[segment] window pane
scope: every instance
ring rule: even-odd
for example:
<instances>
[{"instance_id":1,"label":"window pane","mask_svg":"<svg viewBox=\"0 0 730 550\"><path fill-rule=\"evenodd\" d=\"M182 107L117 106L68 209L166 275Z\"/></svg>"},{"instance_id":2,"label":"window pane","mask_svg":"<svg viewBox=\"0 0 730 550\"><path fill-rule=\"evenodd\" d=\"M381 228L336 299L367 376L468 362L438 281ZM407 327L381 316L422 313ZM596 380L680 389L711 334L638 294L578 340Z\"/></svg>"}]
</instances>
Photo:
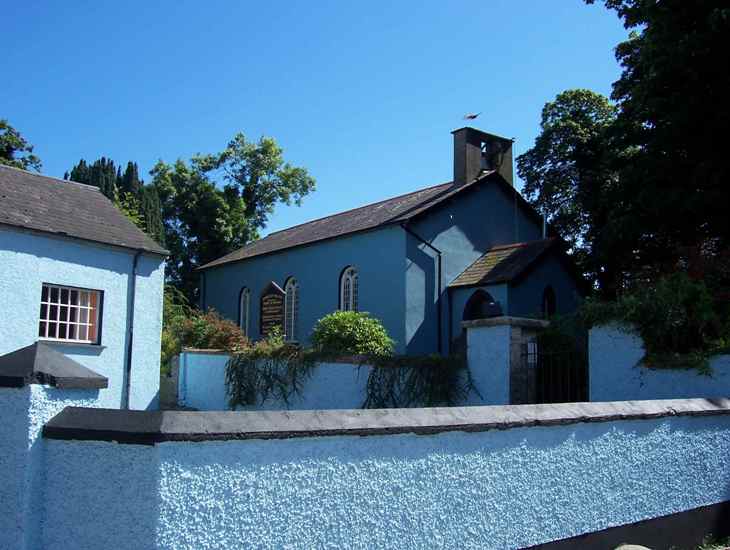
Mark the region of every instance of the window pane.
<instances>
[{"instance_id":1,"label":"window pane","mask_svg":"<svg viewBox=\"0 0 730 550\"><path fill-rule=\"evenodd\" d=\"M80 305L83 306L88 306L89 304L89 293L85 291L81 291L79 292L80 298Z\"/></svg>"},{"instance_id":2,"label":"window pane","mask_svg":"<svg viewBox=\"0 0 730 550\"><path fill-rule=\"evenodd\" d=\"M79 312L79 322L82 323L88 323L89 314L89 310L87 309L80 309Z\"/></svg>"},{"instance_id":3,"label":"window pane","mask_svg":"<svg viewBox=\"0 0 730 550\"><path fill-rule=\"evenodd\" d=\"M59 291L59 289L55 287L52 287L50 293L50 301L54 303L58 303Z\"/></svg>"},{"instance_id":4,"label":"window pane","mask_svg":"<svg viewBox=\"0 0 730 550\"><path fill-rule=\"evenodd\" d=\"M78 308L76 307L71 306L70 308L69 306L69 321L72 322L77 322L78 314Z\"/></svg>"},{"instance_id":5,"label":"window pane","mask_svg":"<svg viewBox=\"0 0 730 550\"><path fill-rule=\"evenodd\" d=\"M48 310L48 306L45 304L41 304L40 311L40 319L47 319Z\"/></svg>"},{"instance_id":6,"label":"window pane","mask_svg":"<svg viewBox=\"0 0 730 550\"><path fill-rule=\"evenodd\" d=\"M68 304L69 296L69 290L67 289L61 289L60 292L60 303L64 304Z\"/></svg>"},{"instance_id":7,"label":"window pane","mask_svg":"<svg viewBox=\"0 0 730 550\"><path fill-rule=\"evenodd\" d=\"M43 285L42 290L42 292L41 301L46 302L48 301L48 297L49 291L48 287L45 285Z\"/></svg>"},{"instance_id":8,"label":"window pane","mask_svg":"<svg viewBox=\"0 0 730 550\"><path fill-rule=\"evenodd\" d=\"M51 305L49 311L49 320L54 320L54 321L58 319L58 306L54 305Z\"/></svg>"},{"instance_id":9,"label":"window pane","mask_svg":"<svg viewBox=\"0 0 730 550\"><path fill-rule=\"evenodd\" d=\"M87 337L87 327L81 324L78 328L78 339L84 341L88 340Z\"/></svg>"},{"instance_id":10,"label":"window pane","mask_svg":"<svg viewBox=\"0 0 730 550\"><path fill-rule=\"evenodd\" d=\"M65 339L67 338L67 324L65 323L59 323L58 330L58 338Z\"/></svg>"},{"instance_id":11,"label":"window pane","mask_svg":"<svg viewBox=\"0 0 730 550\"><path fill-rule=\"evenodd\" d=\"M60 307L60 315L59 320L62 321L68 321L68 306L64 305Z\"/></svg>"},{"instance_id":12,"label":"window pane","mask_svg":"<svg viewBox=\"0 0 730 550\"><path fill-rule=\"evenodd\" d=\"M352 311L358 311L358 278L356 274L352 280Z\"/></svg>"},{"instance_id":13,"label":"window pane","mask_svg":"<svg viewBox=\"0 0 730 550\"><path fill-rule=\"evenodd\" d=\"M77 290L71 290L70 293L70 304L75 305L79 304L78 303L79 297L79 291Z\"/></svg>"},{"instance_id":14,"label":"window pane","mask_svg":"<svg viewBox=\"0 0 730 550\"><path fill-rule=\"evenodd\" d=\"M52 338L56 338L57 336L57 330L56 332L57 327L57 323L53 322L49 322L48 325L48 332L47 337Z\"/></svg>"},{"instance_id":15,"label":"window pane","mask_svg":"<svg viewBox=\"0 0 730 550\"><path fill-rule=\"evenodd\" d=\"M39 332L38 336L41 337L46 337L46 322L42 321L39 324Z\"/></svg>"},{"instance_id":16,"label":"window pane","mask_svg":"<svg viewBox=\"0 0 730 550\"><path fill-rule=\"evenodd\" d=\"M78 330L77 329L77 325L70 324L69 326L68 324L68 338L73 340L77 339L77 334Z\"/></svg>"}]
</instances>

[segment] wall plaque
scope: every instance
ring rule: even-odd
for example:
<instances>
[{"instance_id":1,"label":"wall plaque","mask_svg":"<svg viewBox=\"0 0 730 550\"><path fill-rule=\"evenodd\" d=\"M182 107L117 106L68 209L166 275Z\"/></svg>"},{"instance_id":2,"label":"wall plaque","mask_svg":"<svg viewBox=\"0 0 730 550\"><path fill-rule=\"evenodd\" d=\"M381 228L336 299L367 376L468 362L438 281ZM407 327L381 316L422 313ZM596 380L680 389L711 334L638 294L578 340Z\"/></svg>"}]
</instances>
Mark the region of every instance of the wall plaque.
<instances>
[{"instance_id":1,"label":"wall plaque","mask_svg":"<svg viewBox=\"0 0 730 550\"><path fill-rule=\"evenodd\" d=\"M281 334L283 335L284 323L284 307L285 291L272 281L264 290L260 301L260 333L263 337L267 337L275 327L279 328Z\"/></svg>"}]
</instances>

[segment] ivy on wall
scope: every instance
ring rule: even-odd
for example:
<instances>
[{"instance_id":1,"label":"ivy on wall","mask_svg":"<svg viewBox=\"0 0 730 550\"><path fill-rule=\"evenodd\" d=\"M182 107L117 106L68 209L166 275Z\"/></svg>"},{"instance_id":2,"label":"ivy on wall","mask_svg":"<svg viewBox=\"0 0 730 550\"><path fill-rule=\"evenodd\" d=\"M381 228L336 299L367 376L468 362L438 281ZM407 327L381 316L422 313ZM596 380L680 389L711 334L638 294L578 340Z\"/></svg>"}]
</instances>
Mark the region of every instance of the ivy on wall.
<instances>
[{"instance_id":1,"label":"ivy on wall","mask_svg":"<svg viewBox=\"0 0 730 550\"><path fill-rule=\"evenodd\" d=\"M311 375L316 365L316 359L314 355L284 341L280 333L274 331L267 339L257 342L249 347L232 353L226 367L226 382L229 398L229 407L233 409L261 404L267 401L279 401L288 405L294 396L301 395L303 384Z\"/></svg>"},{"instance_id":2,"label":"ivy on wall","mask_svg":"<svg viewBox=\"0 0 730 550\"><path fill-rule=\"evenodd\" d=\"M422 357L398 356L372 358L372 367L368 378L363 408L395 408L453 406L463 403L472 391L478 395L465 359L460 356L448 356L431 355Z\"/></svg>"},{"instance_id":3,"label":"ivy on wall","mask_svg":"<svg viewBox=\"0 0 730 550\"><path fill-rule=\"evenodd\" d=\"M363 408L386 408L451 406L463 403L471 392L478 394L464 357L431 355L420 357L392 355L393 343L379 321L362 312L335 312L320 320L313 333L314 348L306 350L284 341L280 332L274 332L265 339L233 351L226 368L226 382L230 408L253 406L267 402L279 402L288 406L294 396L301 396L305 384L318 364L347 355L359 367L370 368Z\"/></svg>"}]
</instances>

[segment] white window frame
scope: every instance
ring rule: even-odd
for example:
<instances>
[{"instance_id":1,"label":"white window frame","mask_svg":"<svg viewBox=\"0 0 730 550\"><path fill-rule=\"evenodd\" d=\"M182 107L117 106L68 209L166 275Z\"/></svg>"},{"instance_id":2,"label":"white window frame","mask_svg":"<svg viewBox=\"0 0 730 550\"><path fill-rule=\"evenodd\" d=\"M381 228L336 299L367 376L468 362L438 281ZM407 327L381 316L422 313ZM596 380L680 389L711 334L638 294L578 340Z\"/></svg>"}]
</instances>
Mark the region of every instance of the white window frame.
<instances>
[{"instance_id":1,"label":"white window frame","mask_svg":"<svg viewBox=\"0 0 730 550\"><path fill-rule=\"evenodd\" d=\"M293 342L297 341L299 314L299 285L295 278L291 277L286 281L285 288L285 303L284 326L284 337L286 341Z\"/></svg>"},{"instance_id":2,"label":"white window frame","mask_svg":"<svg viewBox=\"0 0 730 550\"><path fill-rule=\"evenodd\" d=\"M243 287L241 291L239 305L240 311L239 326L246 337L249 337L250 319L250 313L251 293L249 288Z\"/></svg>"},{"instance_id":3,"label":"white window frame","mask_svg":"<svg viewBox=\"0 0 730 550\"><path fill-rule=\"evenodd\" d=\"M357 269L353 266L349 266L342 272L340 283L340 309L343 311L359 311L359 278Z\"/></svg>"},{"instance_id":4,"label":"white window frame","mask_svg":"<svg viewBox=\"0 0 730 550\"><path fill-rule=\"evenodd\" d=\"M47 283L43 283L42 286L38 325L38 336L40 340L77 343L84 344L99 344L101 340L100 312L103 304L103 291L99 290ZM94 338L88 337L92 327L95 331ZM60 336L62 332L66 332L64 336ZM60 330L64 327L65 331Z\"/></svg>"}]
</instances>

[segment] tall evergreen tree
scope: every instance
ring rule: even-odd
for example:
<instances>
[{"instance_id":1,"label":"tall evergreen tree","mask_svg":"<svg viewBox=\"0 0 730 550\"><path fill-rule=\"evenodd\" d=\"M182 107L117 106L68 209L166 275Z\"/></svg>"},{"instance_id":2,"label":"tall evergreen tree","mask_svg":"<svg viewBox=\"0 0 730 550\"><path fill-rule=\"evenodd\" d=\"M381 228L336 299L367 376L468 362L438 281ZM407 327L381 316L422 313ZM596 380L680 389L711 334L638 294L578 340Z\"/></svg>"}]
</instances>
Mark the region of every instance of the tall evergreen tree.
<instances>
[{"instance_id":1,"label":"tall evergreen tree","mask_svg":"<svg viewBox=\"0 0 730 550\"><path fill-rule=\"evenodd\" d=\"M138 196L143 183L139 176L138 163L129 161L124 172L121 174L121 166L119 169L119 188L122 192L131 193L136 196Z\"/></svg>"},{"instance_id":2,"label":"tall evergreen tree","mask_svg":"<svg viewBox=\"0 0 730 550\"><path fill-rule=\"evenodd\" d=\"M117 199L118 195L117 190L117 170L114 161L105 157L102 157L89 166L83 158L68 172L64 174L64 178L81 183L98 187L104 195L113 200Z\"/></svg>"}]
</instances>

